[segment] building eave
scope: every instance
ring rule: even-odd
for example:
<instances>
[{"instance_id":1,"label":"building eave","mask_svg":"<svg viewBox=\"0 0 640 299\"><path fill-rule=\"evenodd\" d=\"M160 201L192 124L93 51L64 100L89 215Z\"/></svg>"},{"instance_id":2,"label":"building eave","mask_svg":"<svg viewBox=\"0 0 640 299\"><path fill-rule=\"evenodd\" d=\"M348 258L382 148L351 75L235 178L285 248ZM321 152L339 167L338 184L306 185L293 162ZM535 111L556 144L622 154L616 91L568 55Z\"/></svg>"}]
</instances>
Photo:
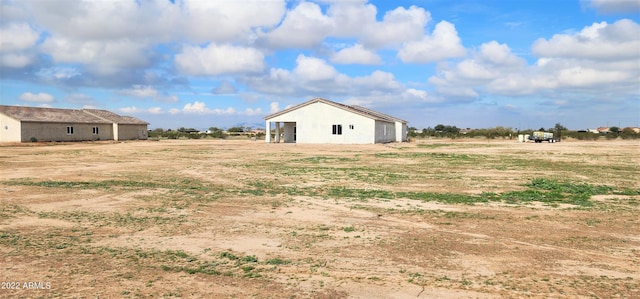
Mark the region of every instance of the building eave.
<instances>
[{"instance_id":1,"label":"building eave","mask_svg":"<svg viewBox=\"0 0 640 299\"><path fill-rule=\"evenodd\" d=\"M309 105L316 103L323 103L346 111L369 118L377 121L396 122L401 122L406 124L407 122L398 118L393 117L373 110L358 106L351 106L335 102L321 98L315 98L310 100L264 117L265 120L267 120L286 114L290 112Z\"/></svg>"}]
</instances>

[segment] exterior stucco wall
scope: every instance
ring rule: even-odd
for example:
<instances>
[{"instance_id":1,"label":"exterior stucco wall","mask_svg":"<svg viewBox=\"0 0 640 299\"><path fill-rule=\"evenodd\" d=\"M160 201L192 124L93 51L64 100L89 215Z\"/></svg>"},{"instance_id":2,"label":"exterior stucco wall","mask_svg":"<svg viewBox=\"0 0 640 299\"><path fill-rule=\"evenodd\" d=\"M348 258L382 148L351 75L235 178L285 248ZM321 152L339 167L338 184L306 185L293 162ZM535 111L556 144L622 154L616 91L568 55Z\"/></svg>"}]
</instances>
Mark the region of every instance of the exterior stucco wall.
<instances>
[{"instance_id":1,"label":"exterior stucco wall","mask_svg":"<svg viewBox=\"0 0 640 299\"><path fill-rule=\"evenodd\" d=\"M369 144L374 143L374 120L321 102L317 102L269 119L266 121L273 122L285 122L285 131L291 126L286 124L295 122L297 143L318 143L341 144ZM333 125L341 125L342 130L342 134L333 134ZM284 136L288 136L286 132Z\"/></svg>"},{"instance_id":2,"label":"exterior stucco wall","mask_svg":"<svg viewBox=\"0 0 640 299\"><path fill-rule=\"evenodd\" d=\"M117 140L144 140L148 139L148 130L147 125L131 124L117 124Z\"/></svg>"},{"instance_id":3,"label":"exterior stucco wall","mask_svg":"<svg viewBox=\"0 0 640 299\"><path fill-rule=\"evenodd\" d=\"M59 123L22 122L21 129L21 142L29 142L33 136L38 141L79 141L102 140L109 140L113 139L111 124ZM73 127L73 133L68 135L67 131L67 127ZM93 134L93 128L98 127L98 134Z\"/></svg>"},{"instance_id":4,"label":"exterior stucco wall","mask_svg":"<svg viewBox=\"0 0 640 299\"><path fill-rule=\"evenodd\" d=\"M406 142L408 139L407 134L408 134L407 130L407 126L406 123L399 122L395 122L396 136L396 142Z\"/></svg>"},{"instance_id":5,"label":"exterior stucco wall","mask_svg":"<svg viewBox=\"0 0 640 299\"><path fill-rule=\"evenodd\" d=\"M0 114L0 142L21 142L21 123L17 120L9 117L3 114Z\"/></svg>"},{"instance_id":6,"label":"exterior stucco wall","mask_svg":"<svg viewBox=\"0 0 640 299\"><path fill-rule=\"evenodd\" d=\"M395 123L391 122L379 121L375 121L375 143L385 143L392 142L396 141L396 134Z\"/></svg>"}]
</instances>

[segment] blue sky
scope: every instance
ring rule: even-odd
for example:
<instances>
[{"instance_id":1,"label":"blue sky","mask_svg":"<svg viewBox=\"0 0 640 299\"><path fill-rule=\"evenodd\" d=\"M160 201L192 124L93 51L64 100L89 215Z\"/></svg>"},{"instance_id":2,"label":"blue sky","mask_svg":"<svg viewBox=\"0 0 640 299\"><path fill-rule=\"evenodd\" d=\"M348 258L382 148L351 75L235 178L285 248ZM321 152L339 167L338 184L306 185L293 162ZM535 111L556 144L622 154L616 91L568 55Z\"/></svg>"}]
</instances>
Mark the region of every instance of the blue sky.
<instances>
[{"instance_id":1,"label":"blue sky","mask_svg":"<svg viewBox=\"0 0 640 299\"><path fill-rule=\"evenodd\" d=\"M409 125L422 129L440 124L474 128L501 126L524 129L548 128L560 123L573 130L607 126L640 126L640 0L507 0L461 1L439 0L395 1L331 0L305 1L264 0L180 1L78 1L56 0L17 1L0 0L0 104L65 108L101 108L149 121L152 128L255 126L264 127L264 116L316 97L368 107L409 121Z\"/></svg>"}]
</instances>

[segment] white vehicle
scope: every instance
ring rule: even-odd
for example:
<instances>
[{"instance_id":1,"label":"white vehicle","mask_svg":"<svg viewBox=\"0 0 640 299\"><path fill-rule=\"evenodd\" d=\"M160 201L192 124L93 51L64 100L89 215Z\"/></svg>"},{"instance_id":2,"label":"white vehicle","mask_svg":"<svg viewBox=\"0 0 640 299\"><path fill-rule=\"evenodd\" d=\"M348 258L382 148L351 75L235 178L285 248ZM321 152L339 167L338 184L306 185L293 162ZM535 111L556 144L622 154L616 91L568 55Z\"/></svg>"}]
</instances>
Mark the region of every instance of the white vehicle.
<instances>
[{"instance_id":1,"label":"white vehicle","mask_svg":"<svg viewBox=\"0 0 640 299\"><path fill-rule=\"evenodd\" d=\"M548 132L536 131L529 136L529 140L533 140L537 143L542 143L540 142L546 141L550 143L556 142L556 141L553 137L553 133Z\"/></svg>"}]
</instances>

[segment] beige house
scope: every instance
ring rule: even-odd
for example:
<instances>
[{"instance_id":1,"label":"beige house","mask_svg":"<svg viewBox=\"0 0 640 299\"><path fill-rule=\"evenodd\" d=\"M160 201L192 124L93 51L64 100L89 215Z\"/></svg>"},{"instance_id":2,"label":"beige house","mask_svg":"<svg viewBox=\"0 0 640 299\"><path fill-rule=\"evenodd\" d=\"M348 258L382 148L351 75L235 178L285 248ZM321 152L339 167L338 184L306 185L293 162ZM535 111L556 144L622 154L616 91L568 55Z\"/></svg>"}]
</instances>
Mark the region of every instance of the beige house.
<instances>
[{"instance_id":1,"label":"beige house","mask_svg":"<svg viewBox=\"0 0 640 299\"><path fill-rule=\"evenodd\" d=\"M15 106L6 106L0 105L0 142L60 141L121 140L144 140L148 138L148 123L130 116L121 116L110 111L94 109L68 109L46 108Z\"/></svg>"},{"instance_id":2,"label":"beige house","mask_svg":"<svg viewBox=\"0 0 640 299\"><path fill-rule=\"evenodd\" d=\"M282 137L284 143L317 143L340 144L369 144L407 141L407 121L376 111L359 106L342 104L320 98L316 98L265 117L266 136L265 141L279 143ZM273 126L275 125L275 134L271 134Z\"/></svg>"}]
</instances>

